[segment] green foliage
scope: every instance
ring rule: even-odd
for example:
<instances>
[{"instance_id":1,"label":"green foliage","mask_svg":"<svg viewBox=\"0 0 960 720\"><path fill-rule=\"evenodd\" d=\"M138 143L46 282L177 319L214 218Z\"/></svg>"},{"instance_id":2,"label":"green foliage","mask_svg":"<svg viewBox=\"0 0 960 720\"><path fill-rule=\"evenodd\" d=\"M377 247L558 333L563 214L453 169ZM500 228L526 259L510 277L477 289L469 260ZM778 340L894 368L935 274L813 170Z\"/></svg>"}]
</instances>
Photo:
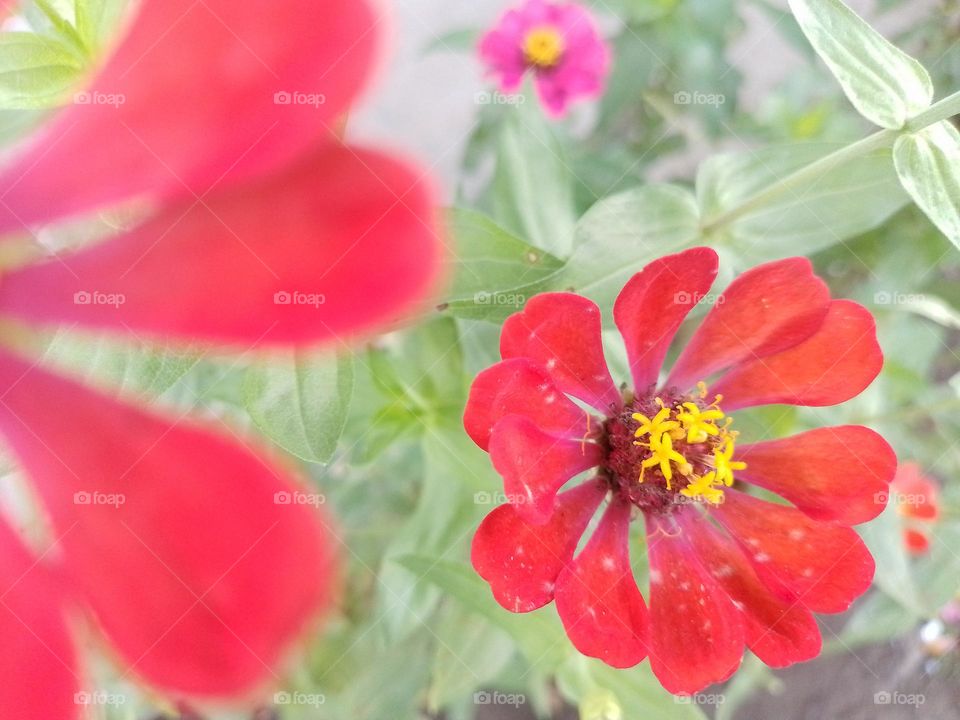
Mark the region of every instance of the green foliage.
<instances>
[{"instance_id":1,"label":"green foliage","mask_svg":"<svg viewBox=\"0 0 960 720\"><path fill-rule=\"evenodd\" d=\"M960 248L960 132L949 122L943 121L918 132L905 134L898 138L894 150L896 169L902 183L916 203L948 238Z\"/></svg>"}]
</instances>

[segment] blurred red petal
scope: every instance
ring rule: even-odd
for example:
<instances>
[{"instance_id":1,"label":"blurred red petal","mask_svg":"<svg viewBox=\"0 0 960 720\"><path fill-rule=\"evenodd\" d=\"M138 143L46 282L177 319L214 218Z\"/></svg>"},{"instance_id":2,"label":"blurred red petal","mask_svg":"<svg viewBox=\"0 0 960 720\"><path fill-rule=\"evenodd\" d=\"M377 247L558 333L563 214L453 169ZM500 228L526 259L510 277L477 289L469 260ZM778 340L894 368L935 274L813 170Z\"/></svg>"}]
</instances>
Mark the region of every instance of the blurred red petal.
<instances>
[{"instance_id":1,"label":"blurred red petal","mask_svg":"<svg viewBox=\"0 0 960 720\"><path fill-rule=\"evenodd\" d=\"M331 146L281 174L250 185L212 194L206 201L170 207L126 235L7 274L0 286L0 310L37 323L64 323L186 339L201 338L243 346L339 339L396 318L423 296L433 282L440 263L441 244L432 226L433 210L429 193L411 170L380 154Z\"/></svg>"},{"instance_id":2,"label":"blurred red petal","mask_svg":"<svg viewBox=\"0 0 960 720\"><path fill-rule=\"evenodd\" d=\"M886 441L872 430L858 425L821 428L782 439L737 447L737 460L747 462L747 468L736 473L738 478L780 495L813 519L847 525L863 523L879 515L886 506L889 486L897 467L896 456Z\"/></svg>"},{"instance_id":3,"label":"blurred red petal","mask_svg":"<svg viewBox=\"0 0 960 720\"><path fill-rule=\"evenodd\" d=\"M813 335L823 322L830 300L829 290L824 282L813 273L812 264L805 258L791 258L757 266L739 276L719 298L679 357L666 384L685 390L718 371L738 363L774 354L794 346Z\"/></svg>"},{"instance_id":4,"label":"blurred red petal","mask_svg":"<svg viewBox=\"0 0 960 720\"><path fill-rule=\"evenodd\" d=\"M726 490L723 504L712 508L713 515L740 544L760 578L769 589L784 600L795 601L814 612L835 613L848 609L852 602L869 588L875 569L874 560L858 534L851 528L814 521L798 510L758 499L735 490Z\"/></svg>"},{"instance_id":5,"label":"blurred red petal","mask_svg":"<svg viewBox=\"0 0 960 720\"><path fill-rule=\"evenodd\" d=\"M504 480L504 488L508 502L515 506L516 513L531 523L544 523L551 516L558 491L565 483L576 475L598 465L602 456L600 447L596 443L566 439L544 432L530 418L512 414L497 423L490 439L489 453L494 467Z\"/></svg>"},{"instance_id":6,"label":"blurred red petal","mask_svg":"<svg viewBox=\"0 0 960 720\"><path fill-rule=\"evenodd\" d=\"M127 35L92 84L37 134L0 176L0 230L6 231L116 203L142 194L200 196L214 189L284 165L329 134L326 126L344 112L370 73L381 20L368 3L356 0L291 0L287 2L216 0L195 3L184 0L144 0Z\"/></svg>"},{"instance_id":7,"label":"blurred red petal","mask_svg":"<svg viewBox=\"0 0 960 720\"><path fill-rule=\"evenodd\" d=\"M244 447L186 422L164 419L116 401L4 353L0 357L0 387L6 388L0 408L0 430L41 497L60 541L64 564L79 596L92 611L130 672L162 689L206 696L232 696L276 679L277 663L331 599L333 556L320 514L292 500L297 487Z\"/></svg>"},{"instance_id":8,"label":"blurred red petal","mask_svg":"<svg viewBox=\"0 0 960 720\"><path fill-rule=\"evenodd\" d=\"M820 632L814 616L801 605L781 600L771 593L760 580L741 550L730 538L702 518L694 516L685 518L683 528L699 559L723 588L742 614L747 645L766 664L772 667L785 667L794 663L811 659L819 654L822 644Z\"/></svg>"},{"instance_id":9,"label":"blurred red petal","mask_svg":"<svg viewBox=\"0 0 960 720\"><path fill-rule=\"evenodd\" d=\"M0 717L22 720L71 720L79 716L84 696L77 693L79 688L78 669L74 649L66 624L58 590L51 582L39 560L35 560L21 542L15 531L4 521L0 519L0 638L4 639L0 657Z\"/></svg>"},{"instance_id":10,"label":"blurred red petal","mask_svg":"<svg viewBox=\"0 0 960 720\"><path fill-rule=\"evenodd\" d=\"M634 577L629 554L629 530L632 505L622 502L613 502L608 507L592 538L576 560L561 572L556 583L556 600L557 610L572 643L584 655L597 658L616 668L629 668L641 662L648 654L647 646L649 632L647 608Z\"/></svg>"},{"instance_id":11,"label":"blurred red petal","mask_svg":"<svg viewBox=\"0 0 960 720\"><path fill-rule=\"evenodd\" d=\"M928 536L924 533L916 529L908 529L903 530L903 538L905 546L910 554L914 556L921 556L927 554L930 548L930 541Z\"/></svg>"},{"instance_id":12,"label":"blurred red petal","mask_svg":"<svg viewBox=\"0 0 960 720\"><path fill-rule=\"evenodd\" d=\"M604 356L601 337L601 316L598 306L586 298L570 293L545 293L532 298L522 312L512 315L504 324L501 336L501 354L504 359L519 357L529 358L546 370L558 388L609 415L621 406L622 400L610 375Z\"/></svg>"},{"instance_id":13,"label":"blurred red petal","mask_svg":"<svg viewBox=\"0 0 960 720\"><path fill-rule=\"evenodd\" d=\"M648 516L648 553L650 561L650 609L651 637L650 656L651 668L665 689L674 694L693 694L712 684L725 680L739 667L743 655L744 637L741 615L725 592L697 560L697 549L691 547L681 532L674 528L667 532L656 518Z\"/></svg>"},{"instance_id":14,"label":"blurred red petal","mask_svg":"<svg viewBox=\"0 0 960 720\"><path fill-rule=\"evenodd\" d=\"M710 288L716 276L718 265L718 255L711 248L693 248L652 262L631 278L620 293L614 307L615 322L624 340L636 391L643 392L657 382L660 370L672 340L683 320Z\"/></svg>"},{"instance_id":15,"label":"blurred red petal","mask_svg":"<svg viewBox=\"0 0 960 720\"><path fill-rule=\"evenodd\" d=\"M514 613L530 612L553 601L555 581L562 570L572 560L577 544L606 492L602 484L594 479L560 495L553 515L545 525L532 525L519 516L512 505L501 505L485 517L473 539L471 558L476 572L490 584L494 597L501 606Z\"/></svg>"},{"instance_id":16,"label":"blurred red petal","mask_svg":"<svg viewBox=\"0 0 960 720\"><path fill-rule=\"evenodd\" d=\"M940 513L939 490L938 485L925 476L918 464L911 462L905 462L898 467L891 487L897 511L900 515L918 520L931 521L936 520Z\"/></svg>"},{"instance_id":17,"label":"blurred red petal","mask_svg":"<svg viewBox=\"0 0 960 720\"><path fill-rule=\"evenodd\" d=\"M464 415L464 425L467 433L482 449L487 449L494 426L504 417L512 414L521 415L528 418L544 431L566 438L582 438L587 433L590 416L578 407L555 386L545 371L526 359L518 358L500 362L481 372L472 384Z\"/></svg>"},{"instance_id":18,"label":"blurred red petal","mask_svg":"<svg viewBox=\"0 0 960 720\"><path fill-rule=\"evenodd\" d=\"M883 363L882 352L877 342L874 318L867 309L851 301L837 300L831 302L826 318L817 333L798 345L777 354L737 366L721 377L710 391L724 395L723 408L729 410L759 405L780 403L808 406L828 406L845 402L863 391L879 373Z\"/></svg>"}]
</instances>

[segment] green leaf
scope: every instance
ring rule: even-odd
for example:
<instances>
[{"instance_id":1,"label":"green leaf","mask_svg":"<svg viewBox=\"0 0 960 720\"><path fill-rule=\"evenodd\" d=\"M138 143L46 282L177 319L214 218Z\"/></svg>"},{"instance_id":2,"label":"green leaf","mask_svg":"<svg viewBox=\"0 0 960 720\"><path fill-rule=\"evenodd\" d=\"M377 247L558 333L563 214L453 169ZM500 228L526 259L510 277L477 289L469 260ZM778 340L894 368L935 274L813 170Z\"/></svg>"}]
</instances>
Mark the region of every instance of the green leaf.
<instances>
[{"instance_id":1,"label":"green leaf","mask_svg":"<svg viewBox=\"0 0 960 720\"><path fill-rule=\"evenodd\" d=\"M580 220L576 228L576 247L567 265L562 285L591 298L603 308L611 308L615 298L627 280L651 260L692 245L698 238L699 217L694 196L683 188L665 183L643 186L608 197L595 204Z\"/></svg>"},{"instance_id":2,"label":"green leaf","mask_svg":"<svg viewBox=\"0 0 960 720\"><path fill-rule=\"evenodd\" d=\"M161 395L197 364L198 355L184 348L175 349L163 346L120 341L110 336L94 336L63 331L54 336L44 351L44 359L60 367L74 377L97 386L108 392L152 398Z\"/></svg>"},{"instance_id":3,"label":"green leaf","mask_svg":"<svg viewBox=\"0 0 960 720\"><path fill-rule=\"evenodd\" d=\"M563 261L544 251L517 238L483 214L465 209L455 209L449 212L450 229L455 242L455 251L451 253L453 266L450 273L453 279L447 302L441 307L460 317L471 318L486 317L492 309L507 314L521 308L526 300L513 289L538 282L554 274L563 267Z\"/></svg>"},{"instance_id":4,"label":"green leaf","mask_svg":"<svg viewBox=\"0 0 960 720\"><path fill-rule=\"evenodd\" d=\"M501 128L498 141L496 174L493 183L494 217L541 249L564 258L570 251L576 217L575 211L573 175L560 145L539 109L538 102L528 101L510 109Z\"/></svg>"},{"instance_id":5,"label":"green leaf","mask_svg":"<svg viewBox=\"0 0 960 720\"><path fill-rule=\"evenodd\" d=\"M265 435L288 452L308 462L325 463L333 456L345 423L353 391L353 358L345 356L337 357L334 353L297 350L272 357L249 368L245 378L243 392L244 404L254 422Z\"/></svg>"},{"instance_id":6,"label":"green leaf","mask_svg":"<svg viewBox=\"0 0 960 720\"><path fill-rule=\"evenodd\" d=\"M29 109L49 107L63 103L82 74L82 62L71 47L59 39L27 32L0 32L0 109Z\"/></svg>"},{"instance_id":7,"label":"green leaf","mask_svg":"<svg viewBox=\"0 0 960 720\"><path fill-rule=\"evenodd\" d=\"M901 135L894 145L894 158L896 169L903 186L916 203L939 229L956 245L960 248L960 133L950 121L942 121L919 132Z\"/></svg>"},{"instance_id":8,"label":"green leaf","mask_svg":"<svg viewBox=\"0 0 960 720\"><path fill-rule=\"evenodd\" d=\"M804 189L785 192L762 207L741 217L722 229L718 242L730 246L741 262L752 264L792 254L810 254L879 226L907 203L909 199L898 181L889 150L879 150L842 164L835 165ZM703 163L697 176L697 192L703 217L714 217L733 208L787 175L827 155L839 146L819 142L782 146L773 146L755 151L714 156Z\"/></svg>"},{"instance_id":9,"label":"green leaf","mask_svg":"<svg viewBox=\"0 0 960 720\"><path fill-rule=\"evenodd\" d=\"M933 96L933 86L929 74L919 62L894 46L839 0L789 0L790 8L811 44L836 77L850 101L863 116L883 128L900 129L913 116L930 106Z\"/></svg>"},{"instance_id":10,"label":"green leaf","mask_svg":"<svg viewBox=\"0 0 960 720\"><path fill-rule=\"evenodd\" d=\"M130 0L75 0L75 21L77 30L87 47L96 50L106 41L118 25Z\"/></svg>"}]
</instances>

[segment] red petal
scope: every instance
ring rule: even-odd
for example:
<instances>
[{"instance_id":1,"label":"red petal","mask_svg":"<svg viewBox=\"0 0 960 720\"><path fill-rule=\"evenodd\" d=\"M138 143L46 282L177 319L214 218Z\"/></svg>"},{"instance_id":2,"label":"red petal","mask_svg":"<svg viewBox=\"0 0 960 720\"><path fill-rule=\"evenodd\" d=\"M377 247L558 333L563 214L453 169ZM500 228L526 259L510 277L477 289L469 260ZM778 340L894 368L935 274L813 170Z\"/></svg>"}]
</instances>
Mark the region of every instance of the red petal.
<instances>
[{"instance_id":1,"label":"red petal","mask_svg":"<svg viewBox=\"0 0 960 720\"><path fill-rule=\"evenodd\" d=\"M718 265L718 255L711 248L694 248L680 253L664 257L650 263L627 283L617 298L614 308L614 319L624 339L636 391L641 393L656 382L671 341L685 317L709 290L716 276Z\"/></svg>"},{"instance_id":2,"label":"red petal","mask_svg":"<svg viewBox=\"0 0 960 720\"><path fill-rule=\"evenodd\" d=\"M899 514L903 516L919 520L936 520L940 513L939 490L937 485L923 474L920 466L912 462L906 462L899 466L890 489L893 494L896 507Z\"/></svg>"},{"instance_id":3,"label":"red petal","mask_svg":"<svg viewBox=\"0 0 960 720\"><path fill-rule=\"evenodd\" d=\"M916 556L921 556L927 554L930 548L930 541L927 535L920 531L915 529L904 529L903 534L904 544L911 555Z\"/></svg>"},{"instance_id":4,"label":"red petal","mask_svg":"<svg viewBox=\"0 0 960 720\"><path fill-rule=\"evenodd\" d=\"M823 322L830 300L829 289L821 279L814 275L811 263L805 258L791 258L758 266L740 275L717 300L714 306L681 354L666 384L686 390L716 372L741 362L774 354L794 346L812 336Z\"/></svg>"},{"instance_id":5,"label":"red petal","mask_svg":"<svg viewBox=\"0 0 960 720\"><path fill-rule=\"evenodd\" d=\"M561 572L556 584L556 598L557 610L572 643L583 655L598 658L614 668L629 668L641 662L648 654L648 610L634 578L629 555L629 527L632 506L621 501L610 504L590 541L575 561Z\"/></svg>"},{"instance_id":6,"label":"red petal","mask_svg":"<svg viewBox=\"0 0 960 720\"><path fill-rule=\"evenodd\" d=\"M843 426L817 429L782 439L737 447L736 459L747 463L747 468L737 472L737 477L778 494L815 520L853 525L868 521L881 513L886 506L889 484L896 470L896 456L885 440L872 430L859 426Z\"/></svg>"},{"instance_id":7,"label":"red petal","mask_svg":"<svg viewBox=\"0 0 960 720\"><path fill-rule=\"evenodd\" d=\"M697 560L696 552L676 528L668 530L660 526L661 521L648 516L648 550L650 565L651 668L665 689L674 694L690 694L698 692L709 685L726 679L738 668L743 654L744 638L741 615L724 591Z\"/></svg>"},{"instance_id":8,"label":"red petal","mask_svg":"<svg viewBox=\"0 0 960 720\"><path fill-rule=\"evenodd\" d=\"M712 509L713 514L735 538L747 554L757 573L770 590L785 600L794 601L815 612L833 613L845 611L854 600L867 590L872 580L875 567L873 559L859 535L851 528L814 521L796 509L761 500L734 490L726 490L723 504Z\"/></svg>"},{"instance_id":9,"label":"red petal","mask_svg":"<svg viewBox=\"0 0 960 720\"><path fill-rule=\"evenodd\" d=\"M129 32L92 85L40 132L0 176L0 230L9 230L111 204L142 194L200 196L219 186L286 165L329 132L324 128L347 109L371 69L380 21L367 3L354 0L292 0L287 2L216 0L194 3L183 0L145 0ZM314 94L317 104L299 102Z\"/></svg>"},{"instance_id":10,"label":"red petal","mask_svg":"<svg viewBox=\"0 0 960 720\"><path fill-rule=\"evenodd\" d=\"M546 369L556 386L563 391L588 403L602 412L610 414L623 404L608 370L602 347L600 310L595 303L583 297L569 293L547 293L532 298L522 312L512 315L503 326L500 346L502 358L526 357Z\"/></svg>"},{"instance_id":11,"label":"red petal","mask_svg":"<svg viewBox=\"0 0 960 720\"><path fill-rule=\"evenodd\" d=\"M280 175L211 196L202 203L171 207L127 235L57 259L10 273L0 285L0 309L35 322L67 323L185 338L199 337L243 345L341 338L394 318L421 297L433 282L440 259L440 245L430 225L433 211L429 194L412 171L381 155L332 146Z\"/></svg>"},{"instance_id":12,"label":"red petal","mask_svg":"<svg viewBox=\"0 0 960 720\"><path fill-rule=\"evenodd\" d=\"M805 341L783 352L735 367L720 379L710 390L724 396L724 409L729 410L758 405L782 403L809 406L825 406L838 404L858 395L870 384L880 371L883 361L882 353L877 342L874 318L867 309L851 301L837 300L831 302L826 318L817 333Z\"/></svg>"},{"instance_id":13,"label":"red petal","mask_svg":"<svg viewBox=\"0 0 960 720\"><path fill-rule=\"evenodd\" d=\"M490 439L489 451L493 465L504 480L504 487L508 502L515 506L516 512L527 521L538 524L547 521L553 512L557 492L568 481L576 475L598 465L602 458L600 447L594 443L566 439L544 432L529 418L518 415L511 415L497 422Z\"/></svg>"},{"instance_id":14,"label":"red petal","mask_svg":"<svg viewBox=\"0 0 960 720\"><path fill-rule=\"evenodd\" d=\"M572 560L579 540L605 494L604 486L599 481L591 481L559 495L553 517L544 525L532 525L517 514L513 505L504 505L495 509L483 520L473 540L471 558L475 571L490 584L495 599L506 609L516 613L529 612L553 601L555 582L562 569Z\"/></svg>"},{"instance_id":15,"label":"red petal","mask_svg":"<svg viewBox=\"0 0 960 720\"><path fill-rule=\"evenodd\" d=\"M0 671L4 680L0 685L0 717L27 720L73 719L80 713L83 696L77 693L79 682L75 651L66 626L58 588L51 582L40 562L32 557L12 528L0 519L0 636L4 639L0 654Z\"/></svg>"},{"instance_id":16,"label":"red petal","mask_svg":"<svg viewBox=\"0 0 960 720\"><path fill-rule=\"evenodd\" d=\"M321 516L305 505L289 502L299 490L276 470L242 446L184 422L167 420L123 404L5 354L0 355L0 387L6 388L0 408L0 431L37 489L60 540L63 561L78 592L132 672L160 688L210 696L233 696L273 678L282 655L330 599L333 558Z\"/></svg>"},{"instance_id":17,"label":"red petal","mask_svg":"<svg viewBox=\"0 0 960 720\"><path fill-rule=\"evenodd\" d=\"M726 534L714 529L709 522L698 516L682 518L683 528L699 559L723 588L741 611L748 646L763 662L772 667L783 667L816 657L821 649L821 636L814 615L800 605L783 601L772 594L760 580L741 550Z\"/></svg>"},{"instance_id":18,"label":"red petal","mask_svg":"<svg viewBox=\"0 0 960 720\"><path fill-rule=\"evenodd\" d=\"M483 449L487 449L494 426L504 417L512 414L521 415L528 418L545 431L566 438L582 438L589 430L590 416L571 401L554 385L545 371L526 359L517 358L500 362L481 372L472 384L464 415L464 426L469 436Z\"/></svg>"}]
</instances>

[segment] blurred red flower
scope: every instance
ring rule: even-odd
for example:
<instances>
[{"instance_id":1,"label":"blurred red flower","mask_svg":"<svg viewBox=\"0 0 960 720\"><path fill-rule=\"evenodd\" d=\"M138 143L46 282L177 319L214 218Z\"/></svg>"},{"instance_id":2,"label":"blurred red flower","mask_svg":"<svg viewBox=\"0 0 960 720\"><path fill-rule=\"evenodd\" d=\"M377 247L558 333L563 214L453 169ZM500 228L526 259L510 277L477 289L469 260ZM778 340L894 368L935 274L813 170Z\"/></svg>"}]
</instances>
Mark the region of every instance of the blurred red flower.
<instances>
[{"instance_id":1,"label":"blurred red flower","mask_svg":"<svg viewBox=\"0 0 960 720\"><path fill-rule=\"evenodd\" d=\"M872 315L856 303L833 299L806 259L794 258L761 265L739 276L720 297L708 296L719 262L713 250L697 248L654 261L629 281L615 302L614 319L626 344L634 390L617 391L603 357L600 309L585 297L564 293L538 295L505 323L501 338L502 361L480 374L472 386L464 420L466 430L503 476L508 503L488 514L475 535L471 560L503 608L527 613L554 600L568 635L579 651L616 667L631 667L648 656L655 675L671 693L692 693L730 676L739 665L745 644L768 665L780 667L817 656L822 641L812 612L840 613L870 585L875 567L871 555L852 526L880 514L897 461L888 444L872 430L857 426L822 428L781 439L740 446L728 411L766 404L829 406L853 398L871 383L883 364ZM645 518L650 574L649 609L635 581L627 546L632 516ZM661 385L657 378L681 322L700 300L714 304ZM792 506L760 500L736 485L733 477L784 497ZM575 557L579 542L604 499L607 506L591 538ZM591 479L557 495L569 479L593 468Z\"/></svg>"},{"instance_id":2,"label":"blurred red flower","mask_svg":"<svg viewBox=\"0 0 960 720\"><path fill-rule=\"evenodd\" d=\"M914 555L923 555L929 552L931 527L940 517L939 486L924 474L918 463L906 462L899 466L890 489L896 509L904 520L903 537L904 543L909 552Z\"/></svg>"},{"instance_id":3,"label":"blurred red flower","mask_svg":"<svg viewBox=\"0 0 960 720\"><path fill-rule=\"evenodd\" d=\"M48 372L22 355L24 330L64 326L187 341L211 341L244 351L338 339L372 331L414 309L433 284L441 256L430 189L419 170L380 152L343 145L330 129L364 85L376 58L383 22L368 3L350 0L143 1L127 33L85 91L11 155L0 170L0 231L19 231L135 199L147 219L119 237L4 272L1 284L0 433L37 491L55 543L36 555L10 525L0 521L1 672L0 717L76 718L81 671L65 618L77 607L90 611L126 672L175 697L234 698L275 680L282 657L333 599L334 539L321 512L293 499L300 490L289 472L207 426L145 411Z\"/></svg>"}]
</instances>

